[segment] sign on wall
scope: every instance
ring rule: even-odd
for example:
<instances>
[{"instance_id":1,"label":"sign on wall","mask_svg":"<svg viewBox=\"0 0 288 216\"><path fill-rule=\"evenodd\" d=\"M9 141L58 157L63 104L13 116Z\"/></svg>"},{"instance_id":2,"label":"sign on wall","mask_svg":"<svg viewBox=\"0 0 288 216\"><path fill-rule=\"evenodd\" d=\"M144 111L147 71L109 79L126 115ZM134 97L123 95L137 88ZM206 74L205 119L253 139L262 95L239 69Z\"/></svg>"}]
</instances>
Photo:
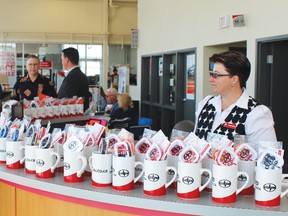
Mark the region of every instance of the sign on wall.
<instances>
[{"instance_id":1,"label":"sign on wall","mask_svg":"<svg viewBox=\"0 0 288 216\"><path fill-rule=\"evenodd\" d=\"M196 55L194 54L188 54L186 58L186 93L186 98L192 100L196 99L195 98L195 78L196 66L195 68L196 62Z\"/></svg>"},{"instance_id":2,"label":"sign on wall","mask_svg":"<svg viewBox=\"0 0 288 216\"><path fill-rule=\"evenodd\" d=\"M128 92L127 89L127 83L130 83L128 82L129 76L129 65L120 65L122 66L118 67L118 73L119 77L118 86L118 93L120 94Z\"/></svg>"},{"instance_id":3,"label":"sign on wall","mask_svg":"<svg viewBox=\"0 0 288 216\"><path fill-rule=\"evenodd\" d=\"M0 74L2 75L15 76L16 72L16 49L11 47L0 47Z\"/></svg>"}]
</instances>

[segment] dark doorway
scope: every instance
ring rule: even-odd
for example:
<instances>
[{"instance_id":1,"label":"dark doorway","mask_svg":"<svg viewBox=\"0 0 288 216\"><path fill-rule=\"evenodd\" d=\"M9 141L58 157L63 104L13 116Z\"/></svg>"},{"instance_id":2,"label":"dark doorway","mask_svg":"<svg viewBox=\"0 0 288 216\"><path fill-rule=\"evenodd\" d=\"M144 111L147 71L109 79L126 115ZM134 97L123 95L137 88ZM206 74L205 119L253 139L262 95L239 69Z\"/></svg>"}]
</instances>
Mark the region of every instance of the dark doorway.
<instances>
[{"instance_id":1,"label":"dark doorway","mask_svg":"<svg viewBox=\"0 0 288 216\"><path fill-rule=\"evenodd\" d=\"M284 159L286 164L284 168L284 172L288 173L287 165L288 163L288 112L288 93L286 87L287 87L288 73L288 37L284 39L266 40L257 43L258 47L257 52L258 52L257 67L256 98L263 104L269 107L272 111L275 123L275 128L278 140L283 142L283 147L285 151Z\"/></svg>"}]
</instances>

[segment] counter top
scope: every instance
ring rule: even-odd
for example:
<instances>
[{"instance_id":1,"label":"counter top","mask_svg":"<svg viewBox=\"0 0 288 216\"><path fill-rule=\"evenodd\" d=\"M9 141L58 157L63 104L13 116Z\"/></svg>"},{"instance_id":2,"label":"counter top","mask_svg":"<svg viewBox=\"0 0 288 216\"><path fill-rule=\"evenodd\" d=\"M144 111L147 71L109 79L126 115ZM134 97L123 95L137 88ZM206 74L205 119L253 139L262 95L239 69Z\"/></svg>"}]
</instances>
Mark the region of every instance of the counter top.
<instances>
[{"instance_id":1,"label":"counter top","mask_svg":"<svg viewBox=\"0 0 288 216\"><path fill-rule=\"evenodd\" d=\"M230 204L221 204L213 202L211 198L211 193L207 192L201 192L201 199L186 200L178 198L175 189L168 189L166 196L156 197L151 197L143 194L143 186L136 185L134 190L126 192L113 191L112 187L104 188L97 188L92 186L91 177L86 176L84 182L80 183L66 183L63 179L63 173L57 172L55 178L47 179L40 179L33 175L26 174L24 169L15 170L7 169L5 165L0 165L0 181L13 185L18 188L46 196L94 207L113 210L141 215L152 215L151 210L155 215L155 211L160 215L164 215L168 212L177 215L230 215L234 216L239 215L267 216L274 215L288 215L288 199L285 195L281 200L281 205L278 207L268 208L255 205L254 196L237 196L237 202Z\"/></svg>"}]
</instances>

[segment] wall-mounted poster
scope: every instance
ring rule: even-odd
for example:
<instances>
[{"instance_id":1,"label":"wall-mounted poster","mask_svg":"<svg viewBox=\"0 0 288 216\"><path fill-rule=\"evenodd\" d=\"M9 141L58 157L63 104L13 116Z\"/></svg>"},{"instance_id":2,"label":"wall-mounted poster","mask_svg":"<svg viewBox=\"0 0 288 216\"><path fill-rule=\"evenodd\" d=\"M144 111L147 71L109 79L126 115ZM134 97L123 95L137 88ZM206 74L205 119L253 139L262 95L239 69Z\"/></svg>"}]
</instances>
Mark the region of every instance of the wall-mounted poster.
<instances>
[{"instance_id":1,"label":"wall-mounted poster","mask_svg":"<svg viewBox=\"0 0 288 216\"><path fill-rule=\"evenodd\" d=\"M16 72L16 48L12 47L4 46L6 47L0 47L0 74L2 75L15 76Z\"/></svg>"},{"instance_id":2,"label":"wall-mounted poster","mask_svg":"<svg viewBox=\"0 0 288 216\"><path fill-rule=\"evenodd\" d=\"M118 93L120 94L128 92L127 89L127 85L129 82L128 83L129 77L129 65L121 65L118 69L119 78L118 87Z\"/></svg>"},{"instance_id":3,"label":"wall-mounted poster","mask_svg":"<svg viewBox=\"0 0 288 216\"><path fill-rule=\"evenodd\" d=\"M196 99L195 98L195 82L196 64L196 55L194 54L190 54L186 56L186 98L192 100Z\"/></svg>"}]
</instances>

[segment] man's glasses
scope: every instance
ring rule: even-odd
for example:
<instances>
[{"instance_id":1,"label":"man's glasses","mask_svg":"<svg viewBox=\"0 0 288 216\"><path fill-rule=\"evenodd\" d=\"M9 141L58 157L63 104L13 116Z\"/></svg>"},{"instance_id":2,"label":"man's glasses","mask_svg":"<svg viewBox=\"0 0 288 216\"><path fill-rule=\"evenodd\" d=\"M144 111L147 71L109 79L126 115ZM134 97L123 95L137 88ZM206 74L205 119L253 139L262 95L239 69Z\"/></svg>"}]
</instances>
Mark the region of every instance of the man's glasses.
<instances>
[{"instance_id":1,"label":"man's glasses","mask_svg":"<svg viewBox=\"0 0 288 216\"><path fill-rule=\"evenodd\" d=\"M30 63L27 65L31 67L32 66L38 66L40 64L36 63Z\"/></svg>"},{"instance_id":2,"label":"man's glasses","mask_svg":"<svg viewBox=\"0 0 288 216\"><path fill-rule=\"evenodd\" d=\"M211 76L215 79L219 77L230 76L234 76L231 74L221 74L213 72L209 72L210 76Z\"/></svg>"}]
</instances>

